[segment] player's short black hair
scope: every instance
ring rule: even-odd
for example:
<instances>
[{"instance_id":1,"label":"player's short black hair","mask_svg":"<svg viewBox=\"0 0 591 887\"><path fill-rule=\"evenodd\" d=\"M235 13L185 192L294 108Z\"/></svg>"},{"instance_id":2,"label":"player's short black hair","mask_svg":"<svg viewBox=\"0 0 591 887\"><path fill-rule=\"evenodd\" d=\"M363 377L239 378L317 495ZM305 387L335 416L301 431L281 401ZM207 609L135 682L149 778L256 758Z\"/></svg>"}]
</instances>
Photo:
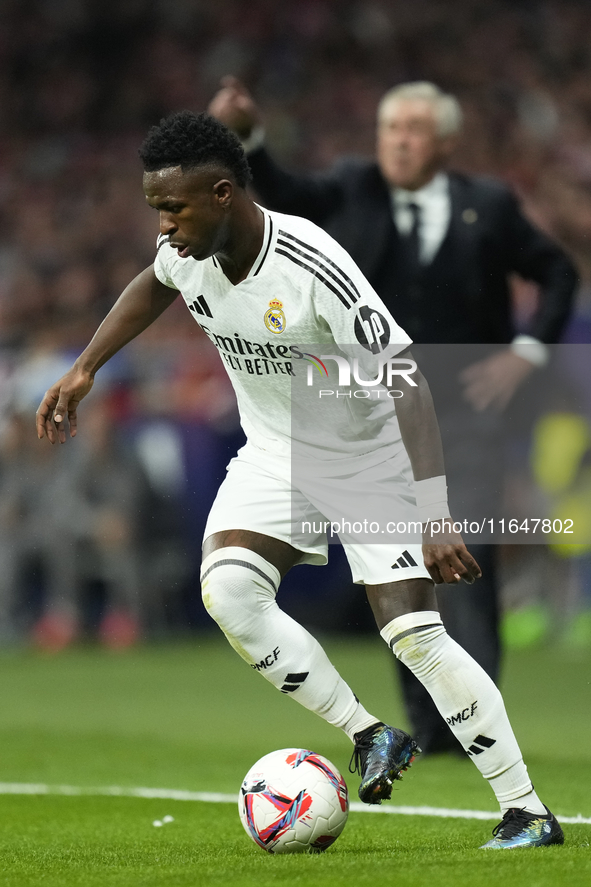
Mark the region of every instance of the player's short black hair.
<instances>
[{"instance_id":1,"label":"player's short black hair","mask_svg":"<svg viewBox=\"0 0 591 887\"><path fill-rule=\"evenodd\" d=\"M236 135L215 118L204 113L198 114L188 111L180 111L162 119L159 124L151 128L139 150L140 157L147 172L178 166L184 171L208 164L216 164L227 169L240 187L245 187L251 179L251 172L242 146Z\"/></svg>"}]
</instances>

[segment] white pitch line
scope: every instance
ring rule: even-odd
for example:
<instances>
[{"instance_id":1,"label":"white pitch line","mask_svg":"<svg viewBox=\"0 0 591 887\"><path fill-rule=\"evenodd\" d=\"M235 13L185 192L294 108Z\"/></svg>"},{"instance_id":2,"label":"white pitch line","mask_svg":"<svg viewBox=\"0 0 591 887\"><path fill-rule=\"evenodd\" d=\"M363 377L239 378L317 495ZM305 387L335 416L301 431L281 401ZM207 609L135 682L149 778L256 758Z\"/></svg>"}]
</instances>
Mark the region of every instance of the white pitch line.
<instances>
[{"instance_id":1,"label":"white pitch line","mask_svg":"<svg viewBox=\"0 0 591 887\"><path fill-rule=\"evenodd\" d=\"M419 807L409 806L369 806L358 802L354 802L349 805L352 812L375 813L382 813L412 816L427 816L445 818L453 818L479 820L499 820L501 816L500 812L495 812L423 806ZM591 824L591 817L583 817L580 813L575 817L564 816L555 814L561 823L572 824Z\"/></svg>"},{"instance_id":2,"label":"white pitch line","mask_svg":"<svg viewBox=\"0 0 591 887\"><path fill-rule=\"evenodd\" d=\"M185 790L138 787L107 786L103 787L85 787L66 785L54 785L35 783L0 783L0 795L40 795L125 797L213 803L228 803L237 804L238 795L212 792L197 792ZM359 802L352 802L349 809L353 812L380 814L393 814L409 816L426 816L444 818L455 818L473 820L499 820L500 813L496 812L422 806L366 805ZM559 822L567 824L591 824L591 817L585 817L578 813L577 817L557 815Z\"/></svg>"}]
</instances>

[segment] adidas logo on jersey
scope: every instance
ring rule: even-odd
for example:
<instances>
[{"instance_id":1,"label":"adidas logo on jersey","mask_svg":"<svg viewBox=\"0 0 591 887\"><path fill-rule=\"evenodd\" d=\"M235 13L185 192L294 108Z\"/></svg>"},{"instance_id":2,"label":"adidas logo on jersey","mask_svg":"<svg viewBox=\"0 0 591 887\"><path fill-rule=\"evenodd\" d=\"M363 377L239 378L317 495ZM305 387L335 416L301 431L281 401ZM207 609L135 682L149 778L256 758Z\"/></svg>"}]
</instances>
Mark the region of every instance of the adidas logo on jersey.
<instances>
[{"instance_id":1,"label":"adidas logo on jersey","mask_svg":"<svg viewBox=\"0 0 591 887\"><path fill-rule=\"evenodd\" d=\"M407 568L412 566L416 567L417 563L409 552L406 549L403 553L391 567L393 569Z\"/></svg>"},{"instance_id":2,"label":"adidas logo on jersey","mask_svg":"<svg viewBox=\"0 0 591 887\"><path fill-rule=\"evenodd\" d=\"M202 316L207 316L213 319L213 315L205 299L204 295L200 295L193 303L188 306L191 311L198 314Z\"/></svg>"}]
</instances>

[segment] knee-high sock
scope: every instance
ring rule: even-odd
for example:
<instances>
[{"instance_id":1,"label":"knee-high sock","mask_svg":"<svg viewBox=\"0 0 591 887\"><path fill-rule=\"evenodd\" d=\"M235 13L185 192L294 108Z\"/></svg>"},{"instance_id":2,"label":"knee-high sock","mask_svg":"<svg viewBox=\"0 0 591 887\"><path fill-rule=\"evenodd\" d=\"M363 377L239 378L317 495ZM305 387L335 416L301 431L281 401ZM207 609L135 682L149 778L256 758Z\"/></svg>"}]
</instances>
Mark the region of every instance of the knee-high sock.
<instances>
[{"instance_id":1,"label":"knee-high sock","mask_svg":"<svg viewBox=\"0 0 591 887\"><path fill-rule=\"evenodd\" d=\"M203 601L209 613L218 624L233 647L248 664L279 689L332 724L343 729L350 738L379 720L367 712L331 663L320 645L312 635L278 607L275 598L281 577L276 568L262 557L246 548L228 547L216 551L203 561L201 573Z\"/></svg>"},{"instance_id":2,"label":"knee-high sock","mask_svg":"<svg viewBox=\"0 0 591 887\"><path fill-rule=\"evenodd\" d=\"M507 715L500 691L486 673L465 650L448 636L437 612L416 612L396 618L382 629L381 634L396 655L415 675L427 689L439 711L479 770L490 783L503 811L511 807L523 807L534 813L546 814L545 808L535 793Z\"/></svg>"}]
</instances>

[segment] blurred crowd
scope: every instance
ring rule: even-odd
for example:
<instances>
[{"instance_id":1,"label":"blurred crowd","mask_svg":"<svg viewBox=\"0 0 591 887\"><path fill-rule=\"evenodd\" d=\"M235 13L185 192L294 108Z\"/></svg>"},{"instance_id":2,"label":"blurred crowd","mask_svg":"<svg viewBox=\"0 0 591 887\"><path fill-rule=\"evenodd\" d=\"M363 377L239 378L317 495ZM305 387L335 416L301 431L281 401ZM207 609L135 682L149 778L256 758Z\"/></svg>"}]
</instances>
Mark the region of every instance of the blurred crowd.
<instances>
[{"instance_id":1,"label":"blurred crowd","mask_svg":"<svg viewBox=\"0 0 591 887\"><path fill-rule=\"evenodd\" d=\"M191 602L182 597L193 586L203 518L239 434L233 397L219 363L182 304L176 305L102 373L100 385L83 412L83 433L66 453L37 444L31 418L42 392L80 350L128 281L152 261L158 220L143 202L137 148L149 125L174 109L204 110L225 73L243 77L265 109L268 137L276 155L294 166L322 167L342 153L373 154L375 104L386 89L404 80L429 79L459 96L465 115L465 132L453 161L456 168L499 176L512 184L534 221L564 245L577 264L583 282L566 341L589 342L591 323L591 5L585 0L290 0L175 0L32 0L27 4L5 0L0 5L0 492L0 632L6 638L35 630L40 643L66 643L94 619L92 606L79 607L80 597L101 598L99 629L113 644L129 642L140 632L190 622ZM514 295L525 314L531 308L533 293L517 281ZM164 604L177 615L167 618Z\"/></svg>"}]
</instances>

